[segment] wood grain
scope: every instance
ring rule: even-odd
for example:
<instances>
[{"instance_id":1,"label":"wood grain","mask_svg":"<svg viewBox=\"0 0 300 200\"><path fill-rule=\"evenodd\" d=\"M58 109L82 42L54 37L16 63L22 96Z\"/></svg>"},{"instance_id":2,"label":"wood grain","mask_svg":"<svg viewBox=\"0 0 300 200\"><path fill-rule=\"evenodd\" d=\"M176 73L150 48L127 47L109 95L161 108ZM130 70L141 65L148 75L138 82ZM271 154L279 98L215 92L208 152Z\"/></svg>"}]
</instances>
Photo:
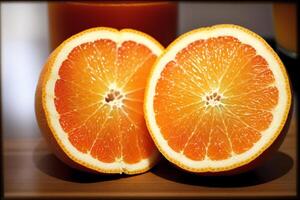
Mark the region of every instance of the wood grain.
<instances>
[{"instance_id":1,"label":"wood grain","mask_svg":"<svg viewBox=\"0 0 300 200\"><path fill-rule=\"evenodd\" d=\"M277 152L261 166L253 171L238 175L226 177L206 177L185 173L172 166L165 160L163 160L149 172L139 175L133 176L119 175L107 176L84 173L70 168L57 159L53 154L49 152L44 140L41 138L10 138L4 140L4 181L5 197L8 199L22 199L26 198L31 199L37 198L54 199L65 199L69 198L84 199L114 198L118 199L161 198L171 199L192 198L223 198L246 197L250 198L265 197L291 197L296 195L296 135L297 129L296 112L294 107L294 114L286 137L279 151Z\"/></svg>"}]
</instances>

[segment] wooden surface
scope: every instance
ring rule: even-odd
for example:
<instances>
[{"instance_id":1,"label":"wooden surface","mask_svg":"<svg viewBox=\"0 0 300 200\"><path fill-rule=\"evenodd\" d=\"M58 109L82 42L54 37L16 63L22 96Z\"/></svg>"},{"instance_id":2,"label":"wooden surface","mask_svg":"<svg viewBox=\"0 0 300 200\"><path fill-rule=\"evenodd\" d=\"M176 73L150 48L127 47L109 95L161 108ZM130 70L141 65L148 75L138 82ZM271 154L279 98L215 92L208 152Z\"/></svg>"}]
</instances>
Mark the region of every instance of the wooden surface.
<instances>
[{"instance_id":1,"label":"wooden surface","mask_svg":"<svg viewBox=\"0 0 300 200\"><path fill-rule=\"evenodd\" d=\"M4 140L4 183L5 197L9 199L16 198L27 199L40 198L60 198L64 199L69 198L105 198L154 198L154 197L175 199L184 197L188 198L245 197L290 197L296 195L296 141L297 125L294 108L294 114L286 137L279 151L274 154L265 164L253 171L239 175L227 177L206 177L189 174L180 171L170 165L167 161L163 160L149 172L137 176L111 175L104 176L85 173L70 168L61 162L52 154L48 150L44 140L41 138L31 138L23 139L9 138Z\"/></svg>"}]
</instances>

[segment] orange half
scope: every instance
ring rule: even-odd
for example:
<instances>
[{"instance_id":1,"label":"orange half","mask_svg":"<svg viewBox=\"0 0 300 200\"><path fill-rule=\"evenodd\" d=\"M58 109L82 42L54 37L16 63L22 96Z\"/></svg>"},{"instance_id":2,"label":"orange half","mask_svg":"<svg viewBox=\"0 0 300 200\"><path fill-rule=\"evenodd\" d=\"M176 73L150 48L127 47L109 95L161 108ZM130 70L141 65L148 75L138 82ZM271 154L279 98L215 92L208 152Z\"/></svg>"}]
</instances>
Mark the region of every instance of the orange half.
<instances>
[{"instance_id":1,"label":"orange half","mask_svg":"<svg viewBox=\"0 0 300 200\"><path fill-rule=\"evenodd\" d=\"M148 127L152 137L162 154L169 160L183 169L194 172L217 172L231 170L251 162L269 147L279 135L286 121L291 104L291 92L288 77L284 67L278 56L262 38L247 29L234 25L219 25L211 27L198 29L182 35L170 45L156 63L150 75L146 89L144 111Z\"/></svg>"},{"instance_id":2,"label":"orange half","mask_svg":"<svg viewBox=\"0 0 300 200\"><path fill-rule=\"evenodd\" d=\"M161 45L148 35L134 30L126 29L120 31L109 28L93 28L82 32L70 38L60 45L50 56L42 73L38 88L41 87L42 99L37 99L37 103L41 102L46 122L51 131L51 135L59 145L60 149L73 161L86 168L105 173L123 173L132 174L144 172L153 166L158 158L158 152L147 130L143 113L143 102L146 80L152 66L163 49ZM40 125L43 118L37 114Z\"/></svg>"}]
</instances>

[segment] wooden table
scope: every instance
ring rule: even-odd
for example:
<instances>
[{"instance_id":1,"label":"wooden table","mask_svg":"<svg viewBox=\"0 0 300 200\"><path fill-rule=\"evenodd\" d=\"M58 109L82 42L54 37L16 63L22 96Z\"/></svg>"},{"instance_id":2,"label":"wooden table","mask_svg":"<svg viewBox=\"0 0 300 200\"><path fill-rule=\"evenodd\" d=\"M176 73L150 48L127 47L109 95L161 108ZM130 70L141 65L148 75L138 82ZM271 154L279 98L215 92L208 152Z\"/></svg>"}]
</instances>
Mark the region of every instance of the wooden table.
<instances>
[{"instance_id":1,"label":"wooden table","mask_svg":"<svg viewBox=\"0 0 300 200\"><path fill-rule=\"evenodd\" d=\"M253 171L239 175L227 177L205 177L188 174L180 171L176 169L165 160L163 160L149 172L140 175L132 176L119 175L109 176L94 175L78 171L70 168L64 164L48 151L47 147L43 138L28 138L20 139L12 138L4 140L4 174L5 197L9 199L26 198L30 199L39 198L63 199L70 198L81 198L85 199L90 198L135 198L155 198L153 197L174 199L187 198L215 198L246 197L250 198L263 197L291 197L296 195L296 170L297 166L296 157L296 134L297 130L296 113L294 109L294 114L286 137L279 151L274 154L265 164Z\"/></svg>"}]
</instances>

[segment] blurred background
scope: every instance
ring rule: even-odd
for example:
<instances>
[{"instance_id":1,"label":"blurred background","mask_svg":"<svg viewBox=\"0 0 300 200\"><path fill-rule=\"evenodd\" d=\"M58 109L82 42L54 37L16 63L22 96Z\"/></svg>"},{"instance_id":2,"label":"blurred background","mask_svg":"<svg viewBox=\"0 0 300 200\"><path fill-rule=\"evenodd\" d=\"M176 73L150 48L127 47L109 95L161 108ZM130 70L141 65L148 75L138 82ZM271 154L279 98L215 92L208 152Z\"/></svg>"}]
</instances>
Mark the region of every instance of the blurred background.
<instances>
[{"instance_id":1,"label":"blurred background","mask_svg":"<svg viewBox=\"0 0 300 200\"><path fill-rule=\"evenodd\" d=\"M34 137L40 135L36 123L34 113L34 95L39 73L44 63L50 52L47 2L5 2L1 4L1 80L2 102L2 130L5 137ZM258 3L252 2L244 3L228 2L224 3L182 2L178 2L178 22L177 33L178 35L199 27L223 23L231 23L244 26L268 39L273 39L275 35L272 14L272 2Z\"/></svg>"}]
</instances>

